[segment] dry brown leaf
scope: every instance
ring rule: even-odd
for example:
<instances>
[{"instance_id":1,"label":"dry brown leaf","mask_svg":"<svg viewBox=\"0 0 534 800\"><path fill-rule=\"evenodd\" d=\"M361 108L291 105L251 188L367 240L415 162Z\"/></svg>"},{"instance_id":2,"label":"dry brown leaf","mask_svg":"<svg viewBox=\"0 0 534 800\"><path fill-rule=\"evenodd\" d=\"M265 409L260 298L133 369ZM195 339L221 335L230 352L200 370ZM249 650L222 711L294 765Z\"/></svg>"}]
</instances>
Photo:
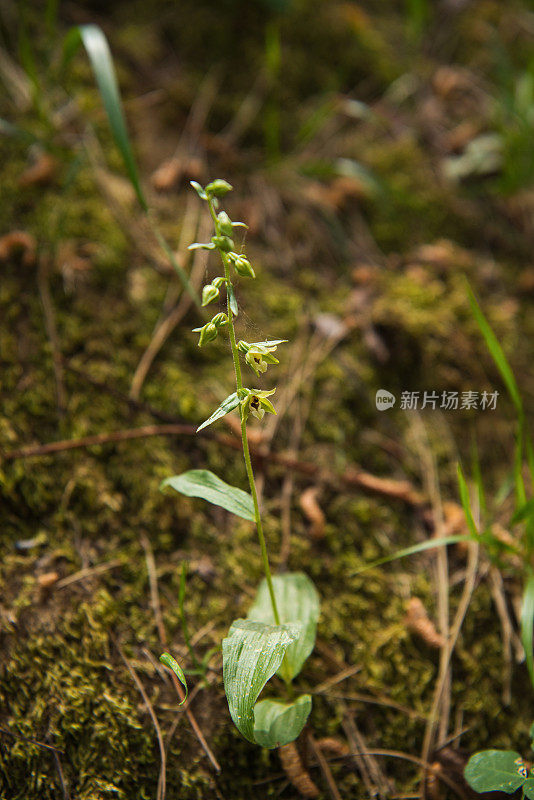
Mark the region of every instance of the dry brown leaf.
<instances>
[{"instance_id":1,"label":"dry brown leaf","mask_svg":"<svg viewBox=\"0 0 534 800\"><path fill-rule=\"evenodd\" d=\"M94 246L90 243L81 244L73 240L65 240L59 244L56 259L56 266L61 273L65 282L67 289L72 290L81 279L85 279L87 273L91 268L91 255L94 251Z\"/></svg>"},{"instance_id":2,"label":"dry brown leaf","mask_svg":"<svg viewBox=\"0 0 534 800\"><path fill-rule=\"evenodd\" d=\"M6 261L16 254L21 252L23 265L28 266L35 264L37 246L35 238L30 234L24 231L15 230L6 234L0 238L0 261Z\"/></svg>"},{"instance_id":3,"label":"dry brown leaf","mask_svg":"<svg viewBox=\"0 0 534 800\"><path fill-rule=\"evenodd\" d=\"M299 502L304 515L311 524L309 530L310 536L316 540L324 538L325 532L325 516L317 501L317 496L319 492L318 487L310 487L301 494Z\"/></svg>"},{"instance_id":4,"label":"dry brown leaf","mask_svg":"<svg viewBox=\"0 0 534 800\"><path fill-rule=\"evenodd\" d=\"M282 765L287 777L294 787L298 790L302 797L309 798L315 798L319 797L320 793L317 787L304 767L295 743L292 742L278 748L278 752Z\"/></svg>"},{"instance_id":5,"label":"dry brown leaf","mask_svg":"<svg viewBox=\"0 0 534 800\"><path fill-rule=\"evenodd\" d=\"M333 737L324 737L316 741L316 743L323 752L327 752L337 756L345 756L350 754L350 749L347 744Z\"/></svg>"},{"instance_id":6,"label":"dry brown leaf","mask_svg":"<svg viewBox=\"0 0 534 800\"><path fill-rule=\"evenodd\" d=\"M445 639L436 629L434 623L431 621L421 600L417 597L413 597L408 601L407 612L405 622L407 628L421 638L429 647L440 648L445 644Z\"/></svg>"},{"instance_id":7,"label":"dry brown leaf","mask_svg":"<svg viewBox=\"0 0 534 800\"><path fill-rule=\"evenodd\" d=\"M48 153L42 153L32 165L25 170L19 178L18 182L19 186L24 187L36 185L47 185L51 183L55 175L58 166L55 158Z\"/></svg>"},{"instance_id":8,"label":"dry brown leaf","mask_svg":"<svg viewBox=\"0 0 534 800\"><path fill-rule=\"evenodd\" d=\"M59 579L59 574L55 571L51 571L38 576L37 581L39 588L44 589L48 589L52 587Z\"/></svg>"}]
</instances>

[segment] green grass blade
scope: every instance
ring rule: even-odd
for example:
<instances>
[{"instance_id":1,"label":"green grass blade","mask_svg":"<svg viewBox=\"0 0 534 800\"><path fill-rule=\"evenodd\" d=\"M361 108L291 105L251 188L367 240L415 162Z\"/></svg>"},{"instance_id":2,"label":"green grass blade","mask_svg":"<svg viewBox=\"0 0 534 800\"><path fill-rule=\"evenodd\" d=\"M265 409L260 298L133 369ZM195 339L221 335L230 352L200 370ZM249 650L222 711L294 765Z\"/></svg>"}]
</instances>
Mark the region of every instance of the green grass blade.
<instances>
[{"instance_id":1,"label":"green grass blade","mask_svg":"<svg viewBox=\"0 0 534 800\"><path fill-rule=\"evenodd\" d=\"M477 490L479 506L483 520L487 513L487 505L483 483L482 472L481 472L479 455L476 440L474 440L472 446L472 470Z\"/></svg>"},{"instance_id":2,"label":"green grass blade","mask_svg":"<svg viewBox=\"0 0 534 800\"><path fill-rule=\"evenodd\" d=\"M457 471L460 493L461 502L469 529L472 537L476 539L479 535L472 513L468 489L460 464L458 464Z\"/></svg>"},{"instance_id":3,"label":"green grass blade","mask_svg":"<svg viewBox=\"0 0 534 800\"><path fill-rule=\"evenodd\" d=\"M534 607L534 574L530 574L525 589L523 597L521 613L521 639L525 652L526 662L531 682L534 686L534 668L533 645Z\"/></svg>"},{"instance_id":4,"label":"green grass blade","mask_svg":"<svg viewBox=\"0 0 534 800\"><path fill-rule=\"evenodd\" d=\"M419 553L420 552L464 541L470 542L474 541L473 536L463 535L455 535L453 536L443 537L429 540L425 542L402 549L398 551L394 554L377 560L351 573L351 576L356 576L368 570L378 567L395 560Z\"/></svg>"},{"instance_id":5,"label":"green grass blade","mask_svg":"<svg viewBox=\"0 0 534 800\"><path fill-rule=\"evenodd\" d=\"M467 284L467 290L472 312L484 338L485 342L500 373L518 414L521 418L523 415L523 407L520 393L511 368L507 360L503 350L480 307L468 282Z\"/></svg>"},{"instance_id":6,"label":"green grass blade","mask_svg":"<svg viewBox=\"0 0 534 800\"><path fill-rule=\"evenodd\" d=\"M139 177L137 166L128 133L111 53L106 37L99 27L91 24L77 27L74 35L71 31L65 38L63 50L63 67L69 62L77 48L77 36L81 39L88 54L115 143L122 157L129 178L142 209L146 213L149 224L159 244L163 249L182 284L198 308L201 306L200 299L190 283L186 274L175 258L174 254L152 219Z\"/></svg>"},{"instance_id":7,"label":"green grass blade","mask_svg":"<svg viewBox=\"0 0 534 800\"><path fill-rule=\"evenodd\" d=\"M123 159L127 173L140 203L144 211L148 211L148 206L140 184L138 172L127 130L114 67L110 50L106 37L100 28L95 24L79 26L80 36L89 57L115 142Z\"/></svg>"}]
</instances>

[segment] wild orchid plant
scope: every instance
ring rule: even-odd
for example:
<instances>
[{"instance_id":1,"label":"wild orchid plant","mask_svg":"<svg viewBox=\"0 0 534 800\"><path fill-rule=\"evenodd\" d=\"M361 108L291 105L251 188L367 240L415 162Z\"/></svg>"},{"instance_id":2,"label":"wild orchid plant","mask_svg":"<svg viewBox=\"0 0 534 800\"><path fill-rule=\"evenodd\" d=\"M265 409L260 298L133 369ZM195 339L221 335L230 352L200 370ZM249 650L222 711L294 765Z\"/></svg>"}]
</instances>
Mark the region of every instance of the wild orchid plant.
<instances>
[{"instance_id":1,"label":"wild orchid plant","mask_svg":"<svg viewBox=\"0 0 534 800\"><path fill-rule=\"evenodd\" d=\"M274 353L286 340L279 339L250 343L236 340L234 320L239 314L233 282L235 276L255 279L254 269L244 254L235 252L232 236L235 228L247 227L243 222L233 222L225 211L219 210L219 200L232 190L232 185L218 178L204 187L195 182L191 183L201 199L207 203L215 228L210 243L194 243L189 249L218 250L224 271L203 288L201 305L206 306L219 299L221 290L226 289L226 312L220 311L201 327L194 329L199 335L199 346L203 347L223 333L228 333L234 366L236 390L226 398L211 416L198 427L199 431L235 410L240 414L243 455L250 493L228 484L208 470L192 470L164 480L161 488L170 487L183 495L202 498L254 523L258 534L265 577L258 590L255 601L246 618L235 620L222 644L224 685L231 716L236 726L245 738L264 747L273 748L293 741L302 731L311 710L312 700L308 693L294 699L290 685L314 647L319 609L319 597L310 579L302 573L287 573L272 577L247 438L247 420L250 414L261 420L266 413L277 413L269 398L276 391L244 387L241 360L258 376L279 362ZM266 683L275 673L285 681L291 701L275 699L257 700ZM184 672L167 652L161 656L162 662L172 669L187 689Z\"/></svg>"}]
</instances>

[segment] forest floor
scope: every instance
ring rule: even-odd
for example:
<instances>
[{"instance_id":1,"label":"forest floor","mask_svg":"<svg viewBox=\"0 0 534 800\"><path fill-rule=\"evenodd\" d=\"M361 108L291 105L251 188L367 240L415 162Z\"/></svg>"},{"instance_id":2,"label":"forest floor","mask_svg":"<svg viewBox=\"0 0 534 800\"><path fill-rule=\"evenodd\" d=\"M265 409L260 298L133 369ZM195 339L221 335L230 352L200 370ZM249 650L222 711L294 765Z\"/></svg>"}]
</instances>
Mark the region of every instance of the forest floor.
<instances>
[{"instance_id":1,"label":"forest floor","mask_svg":"<svg viewBox=\"0 0 534 800\"><path fill-rule=\"evenodd\" d=\"M195 434L194 430L233 389L232 361L223 341L199 350L193 329L204 319L185 294L140 209L111 136L87 58L81 50L61 69L62 38L72 24L99 24L110 40L134 147L152 213L197 290L216 272L206 254L186 246L211 234L206 212L188 182L224 178L234 186L223 207L250 226L244 243L259 278L238 283L238 335L246 340L287 339L278 366L261 379L261 389L277 384L277 415L250 427L273 570L301 570L312 578L322 599L317 645L297 683L313 695L313 712L299 744L304 772L325 798L471 796L461 777L467 755L488 745L527 751L534 708L517 619L524 572L514 556L491 561L483 547L458 545L430 550L362 572L364 565L435 536L467 532L458 498L457 465L461 460L472 487L476 448L495 535L519 535L510 525L515 410L470 310L466 277L515 370L527 413L533 410L534 189L531 156L534 79L530 62L533 15L519 2L442 2L421 21L393 2L295 2L277 19L258 2L184 3L117 3L104 15L102 3L65 3L58 22L47 27L34 11L24 23L9 2L1 16L5 55L0 72L7 89L1 107L0 294L0 783L2 800L161 798L161 755L154 717L165 745L167 800L297 798L300 792L275 752L253 747L233 728L223 690L220 643L233 619L245 615L263 574L254 526L210 505L157 491L162 479L191 468L208 468L233 485L247 486L234 419ZM190 674L191 697L184 713L157 657L166 648L191 670L177 602L182 564L188 565L184 614L198 659L213 649L205 681ZM440 409L443 392L478 392L478 408ZM374 395L383 388L396 396L395 407L377 411ZM421 624L408 623L418 598L429 617ZM402 392L419 393L419 409L402 409ZM499 392L495 410L480 407L481 393ZM274 67L277 31L281 33L281 74ZM421 408L424 392L437 392L437 406Z\"/></svg>"}]
</instances>

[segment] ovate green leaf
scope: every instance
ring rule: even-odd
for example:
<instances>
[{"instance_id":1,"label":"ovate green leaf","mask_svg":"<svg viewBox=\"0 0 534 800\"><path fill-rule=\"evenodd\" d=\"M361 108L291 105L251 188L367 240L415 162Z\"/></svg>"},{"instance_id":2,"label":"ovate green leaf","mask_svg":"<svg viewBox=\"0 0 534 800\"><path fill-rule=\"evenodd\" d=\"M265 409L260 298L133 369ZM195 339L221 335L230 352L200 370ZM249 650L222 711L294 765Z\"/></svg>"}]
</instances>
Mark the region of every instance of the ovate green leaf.
<instances>
[{"instance_id":1,"label":"ovate green leaf","mask_svg":"<svg viewBox=\"0 0 534 800\"><path fill-rule=\"evenodd\" d=\"M288 646L298 638L301 626L295 625L273 626L241 619L235 621L230 628L228 637L222 641L223 663L223 679L230 712L236 726L245 738L254 743L254 706L259 695L266 683L280 667Z\"/></svg>"},{"instance_id":2,"label":"ovate green leaf","mask_svg":"<svg viewBox=\"0 0 534 800\"><path fill-rule=\"evenodd\" d=\"M201 430L227 414L236 408L240 402L237 392L232 393L234 394L229 395L210 417L206 420L197 428L197 433Z\"/></svg>"},{"instance_id":3,"label":"ovate green leaf","mask_svg":"<svg viewBox=\"0 0 534 800\"><path fill-rule=\"evenodd\" d=\"M166 666L173 671L180 682L184 687L185 691L185 695L183 699L178 705L182 705L186 701L188 693L188 689L186 679L183 671L176 660L168 653L163 653L159 658L160 662Z\"/></svg>"},{"instance_id":4,"label":"ovate green leaf","mask_svg":"<svg viewBox=\"0 0 534 800\"><path fill-rule=\"evenodd\" d=\"M231 512L247 520L255 521L254 507L251 495L238 488L226 483L213 473L207 470L190 470L190 471L165 479L160 486L161 491L168 486L180 493L190 497L202 498Z\"/></svg>"},{"instance_id":5,"label":"ovate green leaf","mask_svg":"<svg viewBox=\"0 0 534 800\"><path fill-rule=\"evenodd\" d=\"M299 622L303 625L301 637L289 646L282 666L278 673L283 679L291 680L299 673L305 661L312 651L315 641L317 623L320 611L320 605L319 596L311 580L304 573L287 573L273 577L273 586L281 624ZM274 625L274 619L268 587L265 578L260 585L255 601L248 614L248 619L255 620Z\"/></svg>"},{"instance_id":6,"label":"ovate green leaf","mask_svg":"<svg viewBox=\"0 0 534 800\"><path fill-rule=\"evenodd\" d=\"M525 781L522 787L525 796L530 800L534 800L534 778L530 778Z\"/></svg>"},{"instance_id":7,"label":"ovate green leaf","mask_svg":"<svg viewBox=\"0 0 534 800\"><path fill-rule=\"evenodd\" d=\"M474 754L469 760L464 773L467 782L476 792L501 791L512 795L525 781L525 776L518 771L525 766L520 756L516 751L487 750Z\"/></svg>"},{"instance_id":8,"label":"ovate green leaf","mask_svg":"<svg viewBox=\"0 0 534 800\"><path fill-rule=\"evenodd\" d=\"M254 708L254 738L259 745L268 748L273 748L281 746L295 740L300 734L306 722L312 707L312 699L310 695L302 695L295 702L287 704L269 699L258 702Z\"/></svg>"}]
</instances>

